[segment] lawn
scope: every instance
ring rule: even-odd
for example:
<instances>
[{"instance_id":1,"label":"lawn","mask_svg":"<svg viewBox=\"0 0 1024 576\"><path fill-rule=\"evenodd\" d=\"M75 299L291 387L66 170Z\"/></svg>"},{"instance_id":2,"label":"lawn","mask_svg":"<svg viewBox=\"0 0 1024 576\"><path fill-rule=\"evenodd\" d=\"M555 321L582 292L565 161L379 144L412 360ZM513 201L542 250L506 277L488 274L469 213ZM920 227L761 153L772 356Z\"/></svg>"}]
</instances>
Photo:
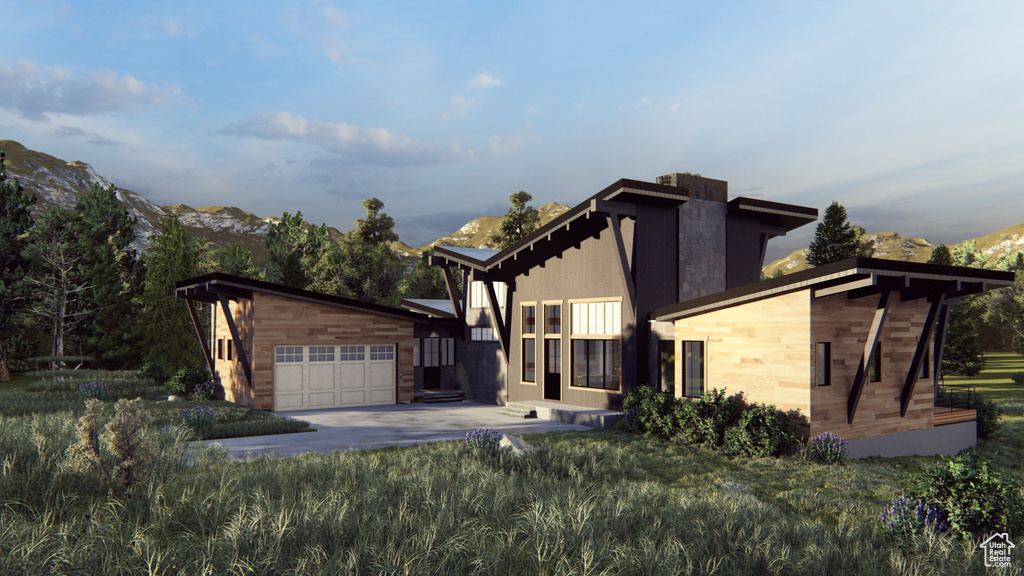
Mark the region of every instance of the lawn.
<instances>
[{"instance_id":1,"label":"lawn","mask_svg":"<svg viewBox=\"0 0 1024 576\"><path fill-rule=\"evenodd\" d=\"M23 390L27 388L30 383L34 382L36 378L25 374L17 373L11 373L11 381L0 383L0 393Z\"/></svg>"},{"instance_id":2,"label":"lawn","mask_svg":"<svg viewBox=\"0 0 1024 576\"><path fill-rule=\"evenodd\" d=\"M1018 372L1024 372L1024 358L1012 352L987 352L985 356L985 368L975 377L949 376L944 378L945 384L955 384L976 386L980 395L990 400L1011 400L1024 401L1024 386L1015 384L1011 379L1011 375Z\"/></svg>"}]
</instances>

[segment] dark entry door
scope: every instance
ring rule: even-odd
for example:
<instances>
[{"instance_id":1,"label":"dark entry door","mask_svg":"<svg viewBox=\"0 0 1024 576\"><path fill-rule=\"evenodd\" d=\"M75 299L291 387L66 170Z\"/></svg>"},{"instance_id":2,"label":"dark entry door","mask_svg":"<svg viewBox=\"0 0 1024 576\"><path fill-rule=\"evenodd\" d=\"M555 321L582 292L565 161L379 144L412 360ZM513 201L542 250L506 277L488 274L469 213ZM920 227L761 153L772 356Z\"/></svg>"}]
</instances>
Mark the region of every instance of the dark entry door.
<instances>
[{"instance_id":1,"label":"dark entry door","mask_svg":"<svg viewBox=\"0 0 1024 576\"><path fill-rule=\"evenodd\" d=\"M555 400L560 401L561 397L561 340L556 338L545 339L545 357L544 390L543 397L547 400Z\"/></svg>"},{"instance_id":2,"label":"dark entry door","mask_svg":"<svg viewBox=\"0 0 1024 576\"><path fill-rule=\"evenodd\" d=\"M439 389L441 384L440 371L440 338L423 338L423 385L424 389Z\"/></svg>"}]
</instances>

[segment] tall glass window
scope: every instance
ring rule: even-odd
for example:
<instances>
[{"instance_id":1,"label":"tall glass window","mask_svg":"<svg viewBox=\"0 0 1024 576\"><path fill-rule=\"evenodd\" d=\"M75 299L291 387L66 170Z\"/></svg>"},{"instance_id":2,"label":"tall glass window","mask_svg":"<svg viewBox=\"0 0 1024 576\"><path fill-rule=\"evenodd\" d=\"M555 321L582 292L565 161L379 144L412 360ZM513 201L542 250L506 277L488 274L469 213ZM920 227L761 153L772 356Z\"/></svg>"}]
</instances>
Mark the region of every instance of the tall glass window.
<instances>
[{"instance_id":1,"label":"tall glass window","mask_svg":"<svg viewBox=\"0 0 1024 576\"><path fill-rule=\"evenodd\" d=\"M686 397L698 397L703 393L704 387L705 372L704 367L704 341L683 341L683 360L682 372L683 382L683 391Z\"/></svg>"}]
</instances>

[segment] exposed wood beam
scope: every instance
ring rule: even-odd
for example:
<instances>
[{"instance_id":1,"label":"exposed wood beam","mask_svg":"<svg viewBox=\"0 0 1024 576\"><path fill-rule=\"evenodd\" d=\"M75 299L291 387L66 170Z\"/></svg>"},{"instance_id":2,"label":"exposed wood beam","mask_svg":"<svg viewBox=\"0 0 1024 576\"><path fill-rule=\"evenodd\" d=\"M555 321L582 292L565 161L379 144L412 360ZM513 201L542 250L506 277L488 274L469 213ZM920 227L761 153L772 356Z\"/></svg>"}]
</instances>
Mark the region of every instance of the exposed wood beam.
<instances>
[{"instance_id":1,"label":"exposed wood beam","mask_svg":"<svg viewBox=\"0 0 1024 576\"><path fill-rule=\"evenodd\" d=\"M920 374L920 367L925 355L937 315L943 305L944 295L943 293L932 302L913 357L901 395L901 417L905 416L917 381Z\"/></svg>"},{"instance_id":2,"label":"exposed wood beam","mask_svg":"<svg viewBox=\"0 0 1024 576\"><path fill-rule=\"evenodd\" d=\"M627 256L620 224L619 217L614 214L610 214L606 217L613 232L619 258L622 278L625 290L628 296L630 309L636 311L636 301L635 288L632 276L631 269Z\"/></svg>"},{"instance_id":3,"label":"exposed wood beam","mask_svg":"<svg viewBox=\"0 0 1024 576\"><path fill-rule=\"evenodd\" d=\"M874 286L877 280L877 275L871 274L870 276L844 283L819 289L814 289L813 294L815 298L823 297L868 287Z\"/></svg>"},{"instance_id":4,"label":"exposed wood beam","mask_svg":"<svg viewBox=\"0 0 1024 576\"><path fill-rule=\"evenodd\" d=\"M507 364L509 360L509 345L510 335L507 328L504 315L500 311L493 284L493 281L488 279L483 281L487 292L490 310L498 332L500 344Z\"/></svg>"},{"instance_id":5,"label":"exposed wood beam","mask_svg":"<svg viewBox=\"0 0 1024 576\"><path fill-rule=\"evenodd\" d=\"M866 287L852 290L847 293L848 299L856 299L877 294L884 291L902 291L906 289L907 285L907 278L904 276L889 276L873 274L877 278L874 286Z\"/></svg>"},{"instance_id":6,"label":"exposed wood beam","mask_svg":"<svg viewBox=\"0 0 1024 576\"><path fill-rule=\"evenodd\" d=\"M221 295L220 302L234 343L234 347L237 354L238 360L242 365L243 371L250 390L253 388L252 377L252 370L240 338L238 329L232 314L229 301L225 296Z\"/></svg>"},{"instance_id":7,"label":"exposed wood beam","mask_svg":"<svg viewBox=\"0 0 1024 576\"><path fill-rule=\"evenodd\" d=\"M211 379L216 377L214 361L212 357L210 347L199 324L199 320L192 301L190 300L184 300L187 306L199 341L203 350L205 360L210 371Z\"/></svg>"},{"instance_id":8,"label":"exposed wood beam","mask_svg":"<svg viewBox=\"0 0 1024 576\"><path fill-rule=\"evenodd\" d=\"M456 317L461 323L465 324L465 312L461 304L462 299L457 285L451 272L450 267L446 266L441 266L448 294Z\"/></svg>"},{"instance_id":9,"label":"exposed wood beam","mask_svg":"<svg viewBox=\"0 0 1024 576\"><path fill-rule=\"evenodd\" d=\"M628 203L592 199L590 208L591 212L634 217L636 216L636 205Z\"/></svg>"},{"instance_id":10,"label":"exposed wood beam","mask_svg":"<svg viewBox=\"0 0 1024 576\"><path fill-rule=\"evenodd\" d=\"M876 344L891 302L891 289L886 289L881 294L865 344L861 359L853 383L848 401L848 423L852 423L868 372L868 368Z\"/></svg>"}]
</instances>

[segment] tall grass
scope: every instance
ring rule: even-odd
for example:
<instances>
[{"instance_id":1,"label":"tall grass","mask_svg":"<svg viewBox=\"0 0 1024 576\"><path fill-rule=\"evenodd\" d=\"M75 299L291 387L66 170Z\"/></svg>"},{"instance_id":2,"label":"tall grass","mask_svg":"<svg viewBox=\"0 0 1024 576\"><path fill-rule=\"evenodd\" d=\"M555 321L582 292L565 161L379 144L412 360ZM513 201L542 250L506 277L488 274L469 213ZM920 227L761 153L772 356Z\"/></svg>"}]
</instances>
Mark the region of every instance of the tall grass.
<instances>
[{"instance_id":1,"label":"tall grass","mask_svg":"<svg viewBox=\"0 0 1024 576\"><path fill-rule=\"evenodd\" d=\"M894 541L878 529L874 500L888 491L873 484L916 465L916 460L873 461L832 468L795 461L722 456L671 443L610 433L567 434L531 438L537 448L528 456L478 455L454 442L388 450L229 461L220 454L164 435L152 478L129 495L113 496L68 466L66 452L74 437L74 418L68 413L0 419L0 574L608 574L960 574L985 572L973 543L940 536L915 542ZM805 511L819 505L816 492L846 502L815 518Z\"/></svg>"}]
</instances>

